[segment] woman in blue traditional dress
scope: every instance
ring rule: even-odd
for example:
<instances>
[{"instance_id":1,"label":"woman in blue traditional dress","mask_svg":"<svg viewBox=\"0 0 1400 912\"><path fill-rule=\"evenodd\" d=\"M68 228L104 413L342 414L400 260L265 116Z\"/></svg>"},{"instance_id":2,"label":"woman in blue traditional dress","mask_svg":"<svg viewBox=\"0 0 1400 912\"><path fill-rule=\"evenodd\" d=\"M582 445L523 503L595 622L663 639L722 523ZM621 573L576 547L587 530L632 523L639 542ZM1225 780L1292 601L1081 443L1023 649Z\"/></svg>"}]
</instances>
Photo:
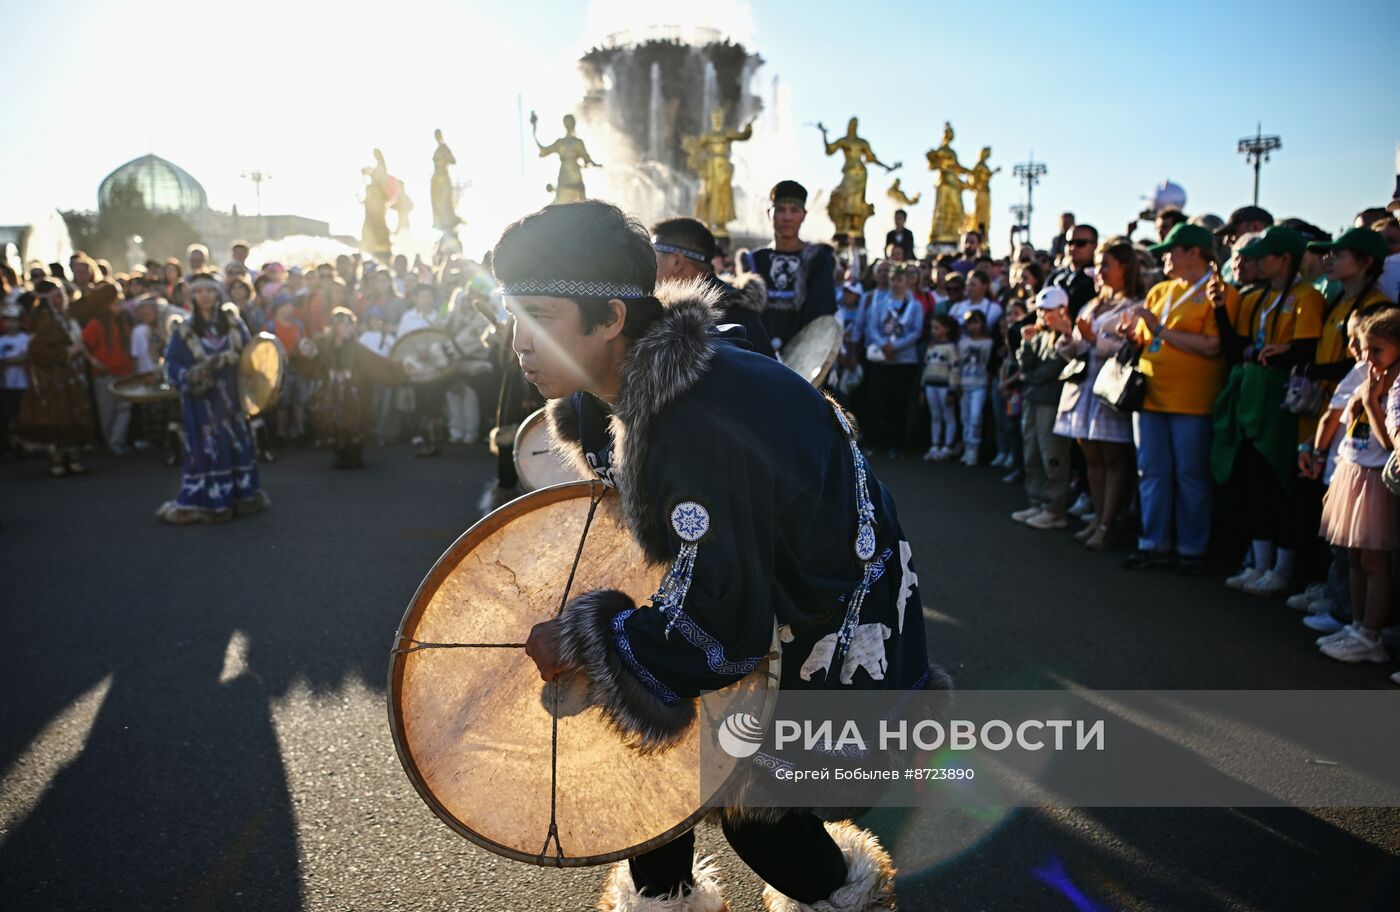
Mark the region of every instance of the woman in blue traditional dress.
<instances>
[{"instance_id":1,"label":"woman in blue traditional dress","mask_svg":"<svg viewBox=\"0 0 1400 912\"><path fill-rule=\"evenodd\" d=\"M173 524L226 521L236 515L256 513L270 504L260 488L254 441L240 400L238 369L242 351L251 336L235 309L223 307L223 287L215 277L200 275L191 280L188 287L193 306L191 317L177 325L166 352L165 368L170 385L180 391L187 447L180 490L176 498L161 505L157 517Z\"/></svg>"}]
</instances>

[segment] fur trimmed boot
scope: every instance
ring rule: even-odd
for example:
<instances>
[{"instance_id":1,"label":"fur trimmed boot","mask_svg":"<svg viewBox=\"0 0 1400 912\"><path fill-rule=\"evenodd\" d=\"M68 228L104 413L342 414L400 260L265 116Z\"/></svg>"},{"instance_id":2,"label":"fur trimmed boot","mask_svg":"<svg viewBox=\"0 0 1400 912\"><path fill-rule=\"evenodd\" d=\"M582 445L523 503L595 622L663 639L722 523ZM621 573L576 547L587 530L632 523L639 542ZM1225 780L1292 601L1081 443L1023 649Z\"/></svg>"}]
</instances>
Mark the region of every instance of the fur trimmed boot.
<instances>
[{"instance_id":1,"label":"fur trimmed boot","mask_svg":"<svg viewBox=\"0 0 1400 912\"><path fill-rule=\"evenodd\" d=\"M890 857L873 834L847 821L825 823L825 828L840 849L847 865L847 881L828 898L812 904L805 904L792 899L770 886L765 886L763 897L765 908L771 912L881 912L898 908L893 888L896 873Z\"/></svg>"},{"instance_id":2,"label":"fur trimmed boot","mask_svg":"<svg viewBox=\"0 0 1400 912\"><path fill-rule=\"evenodd\" d=\"M728 912L728 906L723 897L715 866L712 860L703 858L697 861L693 869L694 886L688 891L683 891L678 895L659 897L642 894L634 885L628 862L622 861L612 866L597 907L602 912Z\"/></svg>"}]
</instances>

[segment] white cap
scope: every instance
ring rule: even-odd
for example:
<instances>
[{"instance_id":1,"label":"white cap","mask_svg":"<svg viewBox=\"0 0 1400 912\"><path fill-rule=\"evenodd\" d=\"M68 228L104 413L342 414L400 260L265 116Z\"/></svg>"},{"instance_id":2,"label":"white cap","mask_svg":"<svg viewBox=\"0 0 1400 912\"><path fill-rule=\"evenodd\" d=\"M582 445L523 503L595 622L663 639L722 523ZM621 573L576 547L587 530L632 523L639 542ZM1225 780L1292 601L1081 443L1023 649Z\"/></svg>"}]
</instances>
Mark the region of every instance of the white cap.
<instances>
[{"instance_id":1,"label":"white cap","mask_svg":"<svg viewBox=\"0 0 1400 912\"><path fill-rule=\"evenodd\" d=\"M1053 310L1068 307L1069 301L1067 294L1062 288L1055 286L1049 286L1040 291L1036 296L1034 303L1035 307L1042 310Z\"/></svg>"}]
</instances>

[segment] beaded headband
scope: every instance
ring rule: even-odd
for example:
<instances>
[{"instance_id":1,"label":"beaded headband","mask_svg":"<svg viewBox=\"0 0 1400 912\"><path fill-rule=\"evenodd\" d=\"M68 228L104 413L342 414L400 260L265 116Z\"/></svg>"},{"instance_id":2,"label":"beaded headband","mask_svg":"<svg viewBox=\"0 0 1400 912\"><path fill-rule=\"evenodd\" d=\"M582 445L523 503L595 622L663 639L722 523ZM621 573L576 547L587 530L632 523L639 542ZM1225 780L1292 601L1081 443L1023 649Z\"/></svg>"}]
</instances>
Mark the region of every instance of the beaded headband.
<instances>
[{"instance_id":1,"label":"beaded headband","mask_svg":"<svg viewBox=\"0 0 1400 912\"><path fill-rule=\"evenodd\" d=\"M650 296L637 285L602 281L559 279L523 279L518 281L503 283L502 294L509 296L531 295L574 298L578 297L606 299L636 299Z\"/></svg>"},{"instance_id":2,"label":"beaded headband","mask_svg":"<svg viewBox=\"0 0 1400 912\"><path fill-rule=\"evenodd\" d=\"M706 259L703 254L694 250L662 242L658 240L653 240L653 246L655 250L665 253L677 254L687 258L696 262L704 263Z\"/></svg>"}]
</instances>

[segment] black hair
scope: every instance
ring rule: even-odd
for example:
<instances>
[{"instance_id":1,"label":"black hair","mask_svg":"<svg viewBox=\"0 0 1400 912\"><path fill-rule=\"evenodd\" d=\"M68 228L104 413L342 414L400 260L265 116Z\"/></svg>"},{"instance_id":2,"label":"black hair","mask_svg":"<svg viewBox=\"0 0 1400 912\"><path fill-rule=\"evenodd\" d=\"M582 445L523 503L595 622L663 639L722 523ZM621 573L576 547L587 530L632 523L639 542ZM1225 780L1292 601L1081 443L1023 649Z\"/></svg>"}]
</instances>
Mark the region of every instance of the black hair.
<instances>
[{"instance_id":1,"label":"black hair","mask_svg":"<svg viewBox=\"0 0 1400 912\"><path fill-rule=\"evenodd\" d=\"M988 324L987 316L983 311L977 310L969 310L964 319L964 324L976 320L981 321L984 325Z\"/></svg>"},{"instance_id":2,"label":"black hair","mask_svg":"<svg viewBox=\"0 0 1400 912\"><path fill-rule=\"evenodd\" d=\"M1166 220L1168 224L1168 230L1177 225L1188 221L1187 217L1183 211L1177 207L1168 207L1157 213L1157 218Z\"/></svg>"},{"instance_id":3,"label":"black hair","mask_svg":"<svg viewBox=\"0 0 1400 912\"><path fill-rule=\"evenodd\" d=\"M906 210L901 208L895 210L893 214L896 216L903 216L907 219L908 214Z\"/></svg>"},{"instance_id":4,"label":"black hair","mask_svg":"<svg viewBox=\"0 0 1400 912\"><path fill-rule=\"evenodd\" d=\"M974 277L980 280L987 289L989 294L991 290L991 280L989 274L980 269L975 269L969 274L969 278Z\"/></svg>"},{"instance_id":5,"label":"black hair","mask_svg":"<svg viewBox=\"0 0 1400 912\"><path fill-rule=\"evenodd\" d=\"M695 251L703 256L707 265L717 252L716 240L712 232L701 222L692 218L681 217L665 220L652 227L652 234L658 241Z\"/></svg>"},{"instance_id":6,"label":"black hair","mask_svg":"<svg viewBox=\"0 0 1400 912\"><path fill-rule=\"evenodd\" d=\"M213 314L215 331L220 335L226 335L229 330L229 316L224 306L223 295L216 291L216 297ZM191 289L188 302L191 309L191 329L196 337L202 336L207 332L208 327L195 300Z\"/></svg>"},{"instance_id":7,"label":"black hair","mask_svg":"<svg viewBox=\"0 0 1400 912\"><path fill-rule=\"evenodd\" d=\"M654 296L657 268L654 249L642 224L611 204L596 199L552 205L529 215L507 227L493 250L492 267L498 283L507 284L528 279L551 279L582 282L606 282L635 285L643 291L644 298L625 300L627 312L622 332L635 339L661 314L661 305ZM610 319L609 298L566 296L579 306L583 331L589 333Z\"/></svg>"},{"instance_id":8,"label":"black hair","mask_svg":"<svg viewBox=\"0 0 1400 912\"><path fill-rule=\"evenodd\" d=\"M808 196L806 188L796 181L788 179L776 183L770 193L770 201L775 204L785 201L795 201L805 207Z\"/></svg>"},{"instance_id":9,"label":"black hair","mask_svg":"<svg viewBox=\"0 0 1400 912\"><path fill-rule=\"evenodd\" d=\"M1072 231L1082 229L1086 230L1091 233L1093 240L1096 244L1100 233L1093 225L1086 223L1078 223L1073 226Z\"/></svg>"},{"instance_id":10,"label":"black hair","mask_svg":"<svg viewBox=\"0 0 1400 912\"><path fill-rule=\"evenodd\" d=\"M947 332L948 341L956 342L959 337L961 327L957 320L947 313L942 314L938 314L933 317L933 322L944 327ZM977 310L971 313L976 313L981 314Z\"/></svg>"}]
</instances>

